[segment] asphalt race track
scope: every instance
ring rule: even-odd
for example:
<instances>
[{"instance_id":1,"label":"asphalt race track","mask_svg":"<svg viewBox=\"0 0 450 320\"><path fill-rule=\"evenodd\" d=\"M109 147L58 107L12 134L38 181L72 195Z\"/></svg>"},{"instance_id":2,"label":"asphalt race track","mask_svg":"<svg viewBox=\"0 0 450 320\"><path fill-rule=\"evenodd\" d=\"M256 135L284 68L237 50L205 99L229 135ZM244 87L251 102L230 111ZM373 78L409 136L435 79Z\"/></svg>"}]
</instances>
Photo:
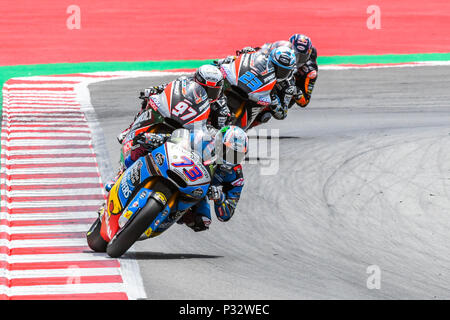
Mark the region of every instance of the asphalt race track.
<instances>
[{"instance_id":1,"label":"asphalt race track","mask_svg":"<svg viewBox=\"0 0 450 320\"><path fill-rule=\"evenodd\" d=\"M278 174L264 175L261 170L264 163L243 165L246 183L235 217L223 224L214 217L209 231L196 233L184 226L176 225L161 236L136 244L125 259L138 259L148 299L448 299L450 283L450 211L450 67L440 66L320 71L312 102L306 109L293 108L285 121L272 120L262 128L280 130ZM107 81L91 85L91 99L104 134L105 147L97 147L100 161L106 161L102 171L104 181L113 176L105 168L116 168L120 150L115 136L132 121L140 102L137 97L141 88L166 82L175 77L155 77ZM367 282L372 270L370 266L377 266L380 272L380 289L368 289Z\"/></svg>"}]
</instances>

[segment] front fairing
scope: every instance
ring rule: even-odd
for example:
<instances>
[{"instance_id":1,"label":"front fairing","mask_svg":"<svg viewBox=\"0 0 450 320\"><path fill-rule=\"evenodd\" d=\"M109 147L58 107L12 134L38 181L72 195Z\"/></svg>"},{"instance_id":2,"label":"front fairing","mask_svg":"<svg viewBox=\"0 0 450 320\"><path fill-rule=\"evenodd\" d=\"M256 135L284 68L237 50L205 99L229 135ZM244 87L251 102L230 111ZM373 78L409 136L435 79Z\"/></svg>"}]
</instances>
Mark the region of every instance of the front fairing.
<instances>
[{"instance_id":1,"label":"front fairing","mask_svg":"<svg viewBox=\"0 0 450 320\"><path fill-rule=\"evenodd\" d=\"M130 153L132 145L133 138L143 132L147 132L153 125L164 122L164 118L156 111L152 109L148 109L140 114L133 123L129 132L126 136L122 142L121 155L121 163L123 163L126 158Z\"/></svg>"},{"instance_id":2,"label":"front fairing","mask_svg":"<svg viewBox=\"0 0 450 320\"><path fill-rule=\"evenodd\" d=\"M221 65L221 69L225 77L225 91L232 90L236 92L244 98L248 99L264 107L270 104L271 101L270 94L276 82L274 70L270 64L269 64L265 55L258 53L248 53L237 57L234 61Z\"/></svg>"}]
</instances>

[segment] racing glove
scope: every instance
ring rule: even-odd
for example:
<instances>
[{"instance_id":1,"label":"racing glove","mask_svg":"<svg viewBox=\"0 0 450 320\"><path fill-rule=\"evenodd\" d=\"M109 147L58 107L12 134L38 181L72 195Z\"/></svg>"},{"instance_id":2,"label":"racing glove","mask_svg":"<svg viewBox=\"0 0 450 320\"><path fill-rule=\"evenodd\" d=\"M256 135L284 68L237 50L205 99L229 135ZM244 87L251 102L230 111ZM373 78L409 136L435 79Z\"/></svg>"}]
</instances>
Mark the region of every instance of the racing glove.
<instances>
[{"instance_id":1,"label":"racing glove","mask_svg":"<svg viewBox=\"0 0 450 320\"><path fill-rule=\"evenodd\" d=\"M294 96L295 103L299 106L303 108L305 108L308 103L307 102L303 93L300 89L297 88L297 92Z\"/></svg>"},{"instance_id":2,"label":"racing glove","mask_svg":"<svg viewBox=\"0 0 450 320\"><path fill-rule=\"evenodd\" d=\"M281 103L280 99L277 95L273 94L271 96L272 102L270 106L271 109L273 113L274 118L276 118L278 120L282 120L286 118L287 117L288 107L285 105Z\"/></svg>"},{"instance_id":3,"label":"racing glove","mask_svg":"<svg viewBox=\"0 0 450 320\"><path fill-rule=\"evenodd\" d=\"M143 92L142 90L140 93L139 99L141 99L144 101L141 103L141 107L143 111L147 106L149 97L153 95L158 94L164 91L166 84L163 85L155 86L149 88L145 88Z\"/></svg>"},{"instance_id":4,"label":"racing glove","mask_svg":"<svg viewBox=\"0 0 450 320\"><path fill-rule=\"evenodd\" d=\"M138 98L143 99L148 98L152 95L158 94L162 92L165 89L166 85L158 85L160 86L155 86L147 88L140 92L140 97Z\"/></svg>"},{"instance_id":5,"label":"racing glove","mask_svg":"<svg viewBox=\"0 0 450 320\"><path fill-rule=\"evenodd\" d=\"M135 149L141 146L146 148L149 149L153 149L158 147L164 143L166 139L170 136L169 134L165 134L145 133L141 133L134 137L133 140L133 145L132 149Z\"/></svg>"},{"instance_id":6,"label":"racing glove","mask_svg":"<svg viewBox=\"0 0 450 320\"><path fill-rule=\"evenodd\" d=\"M258 51L256 50L262 49L258 47L254 48L250 46L248 46L240 50L236 50L236 56L238 56L242 54L253 52Z\"/></svg>"},{"instance_id":7,"label":"racing glove","mask_svg":"<svg viewBox=\"0 0 450 320\"><path fill-rule=\"evenodd\" d=\"M219 66L223 64L227 64L233 62L236 58L236 56L229 56L227 57L222 59L214 60L213 63L214 65Z\"/></svg>"}]
</instances>

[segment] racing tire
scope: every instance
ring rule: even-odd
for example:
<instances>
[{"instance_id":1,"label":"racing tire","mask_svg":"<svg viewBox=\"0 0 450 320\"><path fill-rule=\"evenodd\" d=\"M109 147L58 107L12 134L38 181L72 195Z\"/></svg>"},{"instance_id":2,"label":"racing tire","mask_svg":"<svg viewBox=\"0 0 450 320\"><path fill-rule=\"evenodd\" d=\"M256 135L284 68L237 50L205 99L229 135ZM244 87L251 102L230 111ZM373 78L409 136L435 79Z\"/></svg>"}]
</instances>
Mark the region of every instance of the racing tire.
<instances>
[{"instance_id":1,"label":"racing tire","mask_svg":"<svg viewBox=\"0 0 450 320\"><path fill-rule=\"evenodd\" d=\"M113 258L117 258L123 255L140 237L148 228L164 207L161 203L150 197L146 205L135 215L131 219L124 228L119 231L111 240L107 245L106 251L109 256ZM162 190L167 199L170 199L171 193L168 188L161 183L157 183L160 187L155 186L155 190Z\"/></svg>"},{"instance_id":2,"label":"racing tire","mask_svg":"<svg viewBox=\"0 0 450 320\"><path fill-rule=\"evenodd\" d=\"M88 245L93 251L98 252L106 252L106 250L108 242L104 240L101 236L100 232L101 226L101 220L99 216L92 225L86 234L87 241Z\"/></svg>"}]
</instances>

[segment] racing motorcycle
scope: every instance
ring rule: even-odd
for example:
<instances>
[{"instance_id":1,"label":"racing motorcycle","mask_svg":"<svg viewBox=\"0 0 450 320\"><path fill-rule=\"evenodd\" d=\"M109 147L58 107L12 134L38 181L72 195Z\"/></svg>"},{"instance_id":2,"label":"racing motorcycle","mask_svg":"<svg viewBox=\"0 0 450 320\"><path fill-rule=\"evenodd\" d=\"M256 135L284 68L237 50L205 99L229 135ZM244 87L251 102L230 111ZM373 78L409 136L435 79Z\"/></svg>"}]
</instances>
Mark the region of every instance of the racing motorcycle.
<instances>
[{"instance_id":1,"label":"racing motorcycle","mask_svg":"<svg viewBox=\"0 0 450 320\"><path fill-rule=\"evenodd\" d=\"M154 237L164 232L184 215L186 211L205 197L210 185L214 169L208 160L203 159L200 153L192 149L189 129L176 129L167 142L136 161L122 174L111 189L102 211L87 233L87 242L90 248L97 252L105 252L111 257L117 258L124 254L137 240L143 240Z\"/></svg>"},{"instance_id":2,"label":"racing motorcycle","mask_svg":"<svg viewBox=\"0 0 450 320\"><path fill-rule=\"evenodd\" d=\"M152 133L171 133L178 128L182 128L193 129L195 123L205 126L210 112L210 104L207 96L199 90L198 86L193 85L184 78L180 78L168 84L162 93L150 96L148 99L147 107L135 120L129 129L125 130L125 137L118 141L122 144L121 151L121 156L120 160L122 164L130 153L133 142L133 138L143 132Z\"/></svg>"},{"instance_id":3,"label":"racing motorcycle","mask_svg":"<svg viewBox=\"0 0 450 320\"><path fill-rule=\"evenodd\" d=\"M247 131L253 125L258 114L265 110L269 109L271 102L271 98L270 94L277 81L275 73L273 68L267 66L267 56L259 52L243 53L231 61L225 60L219 64L225 79L224 93L227 97L228 105L234 116L233 124L238 126Z\"/></svg>"}]
</instances>

